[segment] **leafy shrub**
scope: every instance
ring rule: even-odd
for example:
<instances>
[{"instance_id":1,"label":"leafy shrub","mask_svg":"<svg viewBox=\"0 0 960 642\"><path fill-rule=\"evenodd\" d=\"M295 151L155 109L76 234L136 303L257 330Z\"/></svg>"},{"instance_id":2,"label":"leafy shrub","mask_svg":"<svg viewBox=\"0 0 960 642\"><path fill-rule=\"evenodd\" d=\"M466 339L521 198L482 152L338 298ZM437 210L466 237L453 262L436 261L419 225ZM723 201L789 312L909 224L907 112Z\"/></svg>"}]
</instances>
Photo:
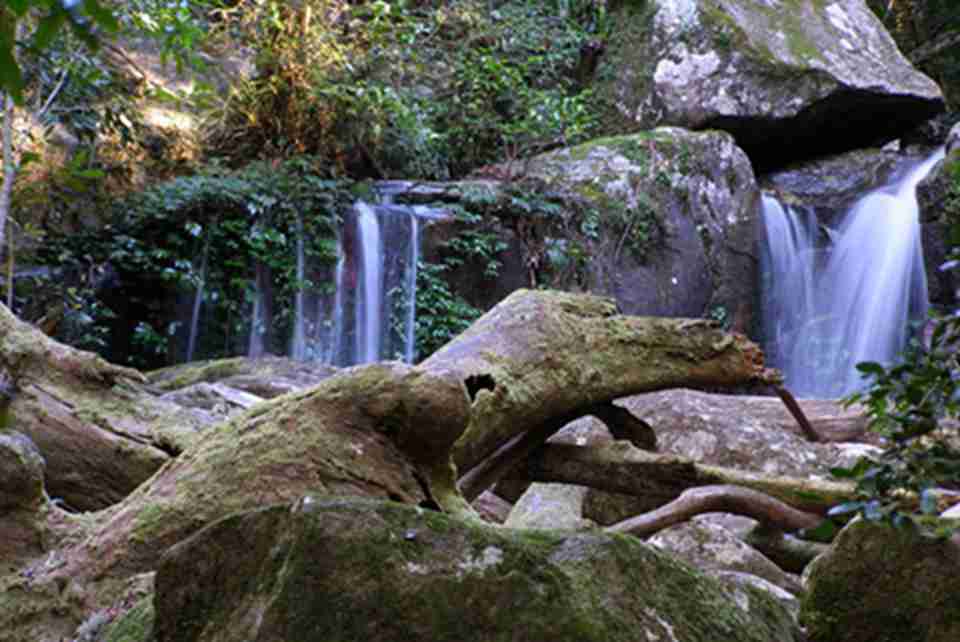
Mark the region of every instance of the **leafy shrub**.
<instances>
[{"instance_id":1,"label":"leafy shrub","mask_svg":"<svg viewBox=\"0 0 960 642\"><path fill-rule=\"evenodd\" d=\"M929 335L908 350L902 362L889 366L871 362L858 364L857 368L870 380L869 388L849 396L848 403L863 402L872 429L883 436L886 445L878 457L862 457L854 467L834 469L835 476L856 480L859 499L836 507L830 512L834 515L856 512L871 520L888 522L898 526L926 522L945 508L934 489L960 490L960 350L960 308L950 314L936 318L929 325ZM957 269L960 264L960 250L955 249L952 258L941 269ZM937 524L938 533L949 533L950 529Z\"/></svg>"},{"instance_id":2,"label":"leafy shrub","mask_svg":"<svg viewBox=\"0 0 960 642\"><path fill-rule=\"evenodd\" d=\"M40 252L42 260L58 270L53 273L54 297L67 301L69 311L83 314L85 346L99 351L115 361L146 367L182 359L187 312L200 290L211 321L207 338L192 356L202 358L237 353L249 330L250 310L256 290L272 292L274 300L289 301L300 286L323 287L326 274L306 274L307 283L298 282L296 260L298 235L308 240L303 250L316 266L331 266L337 253L334 231L341 213L354 201L345 184L320 177L310 159L301 158L274 164L256 163L235 171L212 165L204 174L171 180L117 203L105 229L49 238ZM284 351L292 320L291 305L276 305L267 350Z\"/></svg>"},{"instance_id":3,"label":"leafy shrub","mask_svg":"<svg viewBox=\"0 0 960 642\"><path fill-rule=\"evenodd\" d=\"M340 0L309 0L295 5L281 2L241 2L223 13L221 31L226 39L247 39L257 52L257 76L241 83L219 109L211 127L213 147L236 157L272 157L292 152L317 154L348 175L367 177L414 177L444 179L464 174L485 163L521 157L549 147L583 140L595 125L590 95L576 78L582 48L605 28L605 4L590 0L555 2L509 0L492 9L486 0L459 0L452 2L373 2L347 3Z\"/></svg>"}]
</instances>

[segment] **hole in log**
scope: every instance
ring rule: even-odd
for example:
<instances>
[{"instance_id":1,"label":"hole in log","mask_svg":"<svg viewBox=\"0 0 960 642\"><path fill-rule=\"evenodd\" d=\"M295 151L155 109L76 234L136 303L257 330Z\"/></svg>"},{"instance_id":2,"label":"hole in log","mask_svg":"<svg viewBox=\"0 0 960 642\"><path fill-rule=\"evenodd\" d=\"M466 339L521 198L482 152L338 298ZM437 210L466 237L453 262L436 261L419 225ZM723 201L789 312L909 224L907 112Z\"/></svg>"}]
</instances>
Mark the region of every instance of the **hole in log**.
<instances>
[{"instance_id":1,"label":"hole in log","mask_svg":"<svg viewBox=\"0 0 960 642\"><path fill-rule=\"evenodd\" d=\"M471 375L465 379L465 383L469 397L472 403L475 399L480 390L486 390L493 391L496 386L495 378L488 374L482 374L478 375Z\"/></svg>"}]
</instances>

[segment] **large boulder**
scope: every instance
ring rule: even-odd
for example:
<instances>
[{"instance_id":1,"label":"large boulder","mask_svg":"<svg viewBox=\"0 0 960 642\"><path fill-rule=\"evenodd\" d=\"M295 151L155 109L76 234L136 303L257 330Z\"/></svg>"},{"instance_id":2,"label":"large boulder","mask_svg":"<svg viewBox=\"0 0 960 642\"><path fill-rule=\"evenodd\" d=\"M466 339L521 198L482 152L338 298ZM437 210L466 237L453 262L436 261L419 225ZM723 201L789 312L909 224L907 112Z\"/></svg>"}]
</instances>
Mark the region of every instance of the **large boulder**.
<instances>
[{"instance_id":1,"label":"large boulder","mask_svg":"<svg viewBox=\"0 0 960 642\"><path fill-rule=\"evenodd\" d=\"M694 132L677 128L661 128L629 136L600 139L533 158L526 166L529 177L543 181L549 188L570 193L571 209L576 203L585 213L578 229L565 238L544 239L551 252L569 257L589 256L578 276L582 285L591 291L613 296L626 314L700 317L708 315L746 330L750 325L756 285L756 274L753 241L759 194L749 161L727 133L717 132Z\"/></svg>"},{"instance_id":2,"label":"large boulder","mask_svg":"<svg viewBox=\"0 0 960 642\"><path fill-rule=\"evenodd\" d=\"M853 464L868 446L809 442L801 433L796 421L777 397L714 394L688 389L675 389L624 398L618 403L652 426L656 432L660 451L690 458L699 462L775 476L830 478L829 468ZM838 403L827 400L800 400L801 406L814 428L828 438L854 441L866 438L866 419L854 409L843 409ZM661 498L643 498L592 490L588 493L583 516L606 525L658 507Z\"/></svg>"},{"instance_id":3,"label":"large boulder","mask_svg":"<svg viewBox=\"0 0 960 642\"><path fill-rule=\"evenodd\" d=\"M577 642L673 639L688 642L799 640L798 633L786 611L760 590L726 587L631 537L505 529L463 522L434 512L385 502L307 496L290 508L288 504L231 516L171 549L157 572L155 605L156 642L243 641L259 640L394 641L421 639L469 641L550 640Z\"/></svg>"},{"instance_id":4,"label":"large boulder","mask_svg":"<svg viewBox=\"0 0 960 642\"><path fill-rule=\"evenodd\" d=\"M957 576L960 571L960 544L956 539L937 539L913 529L899 529L858 520L841 531L829 551L815 560L803 574L808 591L802 603L801 617L812 642L952 642L960 638L960 594L957 590Z\"/></svg>"},{"instance_id":5,"label":"large boulder","mask_svg":"<svg viewBox=\"0 0 960 642\"><path fill-rule=\"evenodd\" d=\"M650 3L619 3L612 16L615 27L597 75L601 93L606 95L617 118L607 120L609 129L619 133L668 124L698 129L719 128L732 133L760 172L790 161L865 147L895 138L943 109L942 95L935 83L912 67L863 0L719 0L707 3L690 0L655 0Z\"/></svg>"},{"instance_id":6,"label":"large boulder","mask_svg":"<svg viewBox=\"0 0 960 642\"><path fill-rule=\"evenodd\" d=\"M724 579L724 573L737 572L759 577L787 592L796 595L803 591L799 578L785 572L774 563L722 526L712 521L697 519L690 522L674 526L658 533L647 540L650 544L676 555L699 569Z\"/></svg>"},{"instance_id":7,"label":"large boulder","mask_svg":"<svg viewBox=\"0 0 960 642\"><path fill-rule=\"evenodd\" d=\"M707 314L744 330L750 327L756 282L754 241L759 195L750 162L731 137L721 132L695 132L678 128L660 128L653 131L596 140L536 156L520 164L499 166L498 176L509 175L513 182L486 180L410 185L394 197L399 201L470 212L470 216L437 221L426 229L422 250L427 263L445 263L444 279L472 305L484 309L518 287L544 287L588 291L614 297L624 314L701 317ZM482 239L496 238L499 246L492 257L479 245ZM488 270L493 258L498 269Z\"/></svg>"}]
</instances>

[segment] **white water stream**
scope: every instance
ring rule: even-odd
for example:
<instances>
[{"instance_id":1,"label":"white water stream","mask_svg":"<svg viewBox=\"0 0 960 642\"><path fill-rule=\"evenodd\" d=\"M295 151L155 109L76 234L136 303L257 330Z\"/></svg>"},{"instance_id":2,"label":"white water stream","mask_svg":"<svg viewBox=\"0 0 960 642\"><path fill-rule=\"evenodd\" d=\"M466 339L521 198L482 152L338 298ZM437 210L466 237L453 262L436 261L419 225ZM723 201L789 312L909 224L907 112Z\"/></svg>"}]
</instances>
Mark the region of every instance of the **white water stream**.
<instances>
[{"instance_id":1,"label":"white water stream","mask_svg":"<svg viewBox=\"0 0 960 642\"><path fill-rule=\"evenodd\" d=\"M764 281L764 308L766 351L772 363L784 371L787 386L798 396L837 397L857 390L863 383L855 364L867 361L891 364L908 343L911 320L918 321L926 316L927 294L915 187L944 155L940 149L896 181L866 194L846 214L836 233L818 243L818 224L813 214L784 206L773 197L764 195L763 210L766 244L761 263Z\"/></svg>"}]
</instances>

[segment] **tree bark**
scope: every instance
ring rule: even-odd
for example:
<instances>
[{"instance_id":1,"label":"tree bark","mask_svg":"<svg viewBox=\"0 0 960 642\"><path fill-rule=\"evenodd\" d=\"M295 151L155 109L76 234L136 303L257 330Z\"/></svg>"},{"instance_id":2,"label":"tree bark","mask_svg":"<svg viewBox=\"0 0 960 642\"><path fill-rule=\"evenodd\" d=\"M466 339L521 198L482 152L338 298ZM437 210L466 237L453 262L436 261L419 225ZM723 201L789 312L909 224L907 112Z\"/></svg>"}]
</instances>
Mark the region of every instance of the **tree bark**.
<instances>
[{"instance_id":1,"label":"tree bark","mask_svg":"<svg viewBox=\"0 0 960 642\"><path fill-rule=\"evenodd\" d=\"M605 405L622 396L674 387L716 387L753 381L777 383L777 374L763 368L761 351L743 337L726 334L708 321L618 316L612 302L594 296L542 291L518 291L477 321L474 326L418 367L388 362L347 369L307 390L269 400L200 434L192 444L121 501L92 518L49 515L74 520L87 536L69 538L56 553L65 564L40 568L31 580L35 585L88 592L87 613L113 603L128 577L154 570L163 551L228 514L295 500L305 492L372 497L416 504L433 502L447 513L476 516L457 489L456 465L467 471L489 460L497 464L487 478L494 480L571 419L587 414L617 414L621 423L633 423ZM140 405L118 404L125 391L137 391L138 372L106 363L97 356L58 344L0 307L0 367L18 388L12 403L14 422L40 421L54 435L64 428L43 418L52 402L83 431L116 430L125 419L142 427ZM847 497L846 488L796 480L768 480L640 450L625 442L595 449L548 445L532 460L541 480L581 483L628 492L660 492L668 502L693 485L741 484L778 497L801 510L817 512ZM76 477L91 475L85 462L69 471ZM571 459L569 466L552 462L555 455Z\"/></svg>"},{"instance_id":2,"label":"tree bark","mask_svg":"<svg viewBox=\"0 0 960 642\"><path fill-rule=\"evenodd\" d=\"M770 477L723 467L700 464L682 457L645 452L621 441L604 446L584 447L561 444L547 444L537 451L525 464L512 470L510 475L533 481L578 484L612 492L631 494L655 499L661 505L671 502L688 489L700 486L731 485L754 490L776 499L802 512L823 515L834 505L854 499L854 486L850 484L784 477Z\"/></svg>"}]
</instances>

